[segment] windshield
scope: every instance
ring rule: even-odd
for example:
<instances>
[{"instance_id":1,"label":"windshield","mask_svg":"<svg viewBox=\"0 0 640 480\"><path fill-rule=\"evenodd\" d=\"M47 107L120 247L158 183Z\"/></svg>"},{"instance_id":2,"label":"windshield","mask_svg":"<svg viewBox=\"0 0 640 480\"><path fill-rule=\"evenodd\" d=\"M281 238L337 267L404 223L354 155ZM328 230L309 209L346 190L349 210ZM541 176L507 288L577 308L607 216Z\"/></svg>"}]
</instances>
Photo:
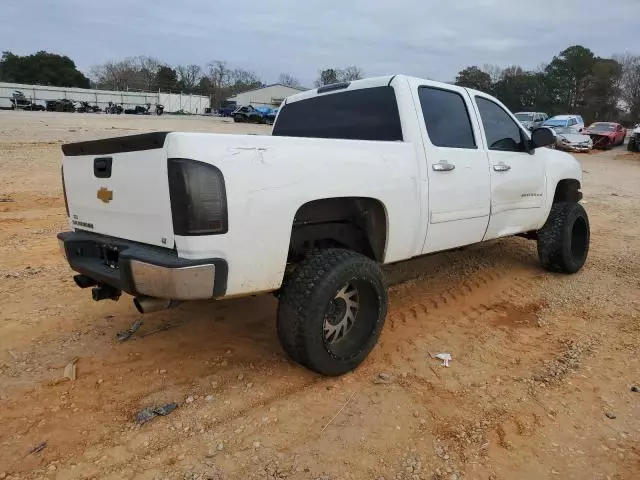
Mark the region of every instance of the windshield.
<instances>
[{"instance_id":1,"label":"windshield","mask_svg":"<svg viewBox=\"0 0 640 480\"><path fill-rule=\"evenodd\" d=\"M516 113L515 115L518 120L521 121L533 121L534 119L534 115L531 113Z\"/></svg>"},{"instance_id":2,"label":"windshield","mask_svg":"<svg viewBox=\"0 0 640 480\"><path fill-rule=\"evenodd\" d=\"M566 127L567 125L567 120L565 119L550 119L543 123L545 124L543 125L555 127L554 126L562 127Z\"/></svg>"},{"instance_id":3,"label":"windshield","mask_svg":"<svg viewBox=\"0 0 640 480\"><path fill-rule=\"evenodd\" d=\"M615 126L611 124L607 123L595 123L589 126L589 130L596 131L604 132L611 131L615 131Z\"/></svg>"},{"instance_id":4,"label":"windshield","mask_svg":"<svg viewBox=\"0 0 640 480\"><path fill-rule=\"evenodd\" d=\"M554 127L553 129L556 133L561 134L577 134L576 131L566 127Z\"/></svg>"}]
</instances>

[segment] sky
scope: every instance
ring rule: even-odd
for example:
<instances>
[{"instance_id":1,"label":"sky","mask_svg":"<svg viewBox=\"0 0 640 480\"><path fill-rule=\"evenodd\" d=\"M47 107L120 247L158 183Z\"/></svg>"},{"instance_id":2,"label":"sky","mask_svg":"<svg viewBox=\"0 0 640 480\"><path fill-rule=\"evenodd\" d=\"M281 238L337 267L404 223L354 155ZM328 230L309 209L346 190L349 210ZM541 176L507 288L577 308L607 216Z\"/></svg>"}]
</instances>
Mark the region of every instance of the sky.
<instances>
[{"instance_id":1,"label":"sky","mask_svg":"<svg viewBox=\"0 0 640 480\"><path fill-rule=\"evenodd\" d=\"M517 64L530 70L547 63L565 47L581 44L603 57L627 51L640 55L640 0L349 0L152 0L111 0L107 2L90 0L0 0L0 51L8 50L22 55L44 50L69 56L85 74L94 65L131 56L144 55L155 57L170 65L194 63L204 65L213 60L227 61L230 66L254 71L267 83L275 82L281 72L293 73L305 86L311 86L322 68L356 65L368 76L402 73L442 81L452 81L460 69L472 65L496 64L502 66Z\"/></svg>"}]
</instances>

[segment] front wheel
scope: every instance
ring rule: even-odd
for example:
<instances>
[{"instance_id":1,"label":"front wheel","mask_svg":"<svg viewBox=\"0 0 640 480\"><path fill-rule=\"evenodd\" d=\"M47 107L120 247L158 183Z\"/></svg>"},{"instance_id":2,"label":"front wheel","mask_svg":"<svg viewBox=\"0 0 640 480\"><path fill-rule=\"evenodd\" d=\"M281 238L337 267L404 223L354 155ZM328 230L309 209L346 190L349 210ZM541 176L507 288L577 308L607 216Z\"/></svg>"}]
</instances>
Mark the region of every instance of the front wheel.
<instances>
[{"instance_id":1,"label":"front wheel","mask_svg":"<svg viewBox=\"0 0 640 480\"><path fill-rule=\"evenodd\" d=\"M581 269L585 263L588 254L590 238L590 230L588 216L582 205L576 202L560 202L553 205L545 224L538 232L537 246L539 259L543 268L549 271L564 273L575 273Z\"/></svg>"},{"instance_id":2,"label":"front wheel","mask_svg":"<svg viewBox=\"0 0 640 480\"><path fill-rule=\"evenodd\" d=\"M351 251L339 249L328 249L312 253L297 266L283 288L278 309L277 330L283 348L291 359L322 375L337 376L352 370L362 363L375 345L382 329L386 317L388 298L383 274L378 264L369 258Z\"/></svg>"},{"instance_id":3,"label":"front wheel","mask_svg":"<svg viewBox=\"0 0 640 480\"><path fill-rule=\"evenodd\" d=\"M635 150L635 141L634 139L630 139L627 144L627 150L631 152L634 152Z\"/></svg>"}]
</instances>

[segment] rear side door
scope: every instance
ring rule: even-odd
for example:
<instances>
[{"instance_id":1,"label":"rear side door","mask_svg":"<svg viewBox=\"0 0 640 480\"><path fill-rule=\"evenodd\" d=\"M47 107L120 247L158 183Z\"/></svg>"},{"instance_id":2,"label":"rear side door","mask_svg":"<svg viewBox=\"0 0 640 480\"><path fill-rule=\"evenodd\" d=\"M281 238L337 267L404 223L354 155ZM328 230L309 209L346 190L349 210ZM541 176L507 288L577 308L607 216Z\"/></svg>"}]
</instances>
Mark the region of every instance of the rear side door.
<instances>
[{"instance_id":1,"label":"rear side door","mask_svg":"<svg viewBox=\"0 0 640 480\"><path fill-rule=\"evenodd\" d=\"M544 194L546 185L544 160L542 155L529 154L526 150L525 141L529 139L528 133L524 132L509 111L495 99L477 92L474 97L483 134L483 149L489 161L491 180L491 218L484 240L528 231L535 228L544 209Z\"/></svg>"},{"instance_id":2,"label":"rear side door","mask_svg":"<svg viewBox=\"0 0 640 480\"><path fill-rule=\"evenodd\" d=\"M428 212L428 225L422 252L427 253L482 241L488 223L490 211L490 180L488 160L479 145L480 130L472 115L473 107L466 89L454 86L444 87L415 79L411 84L422 136L427 166L427 175L428 189L428 199L426 207Z\"/></svg>"}]
</instances>

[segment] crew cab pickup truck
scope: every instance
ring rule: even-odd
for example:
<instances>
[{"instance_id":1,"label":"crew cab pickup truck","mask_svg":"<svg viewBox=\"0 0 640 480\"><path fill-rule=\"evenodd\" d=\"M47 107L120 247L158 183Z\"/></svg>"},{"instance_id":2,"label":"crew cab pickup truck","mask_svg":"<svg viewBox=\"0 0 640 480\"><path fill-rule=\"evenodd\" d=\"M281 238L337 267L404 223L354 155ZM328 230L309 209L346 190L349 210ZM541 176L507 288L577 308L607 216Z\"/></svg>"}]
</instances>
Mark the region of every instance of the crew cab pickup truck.
<instances>
[{"instance_id":1,"label":"crew cab pickup truck","mask_svg":"<svg viewBox=\"0 0 640 480\"><path fill-rule=\"evenodd\" d=\"M581 167L571 155L545 147L554 143L554 132L544 127L527 132L501 102L482 92L400 75L330 85L288 97L282 104L271 136L194 133L153 133L63 145L63 183L71 230L57 235L78 287L91 288L94 300L118 299L123 291L135 297L134 303L141 313L174 306L181 300L221 299L274 291L279 299L276 329L285 352L294 360L323 375L339 375L355 368L364 360L379 338L387 310L387 292L381 265L501 237L519 235L536 240L541 266L549 271L575 273L585 264L589 246L589 221L581 202Z\"/></svg>"}]
</instances>

